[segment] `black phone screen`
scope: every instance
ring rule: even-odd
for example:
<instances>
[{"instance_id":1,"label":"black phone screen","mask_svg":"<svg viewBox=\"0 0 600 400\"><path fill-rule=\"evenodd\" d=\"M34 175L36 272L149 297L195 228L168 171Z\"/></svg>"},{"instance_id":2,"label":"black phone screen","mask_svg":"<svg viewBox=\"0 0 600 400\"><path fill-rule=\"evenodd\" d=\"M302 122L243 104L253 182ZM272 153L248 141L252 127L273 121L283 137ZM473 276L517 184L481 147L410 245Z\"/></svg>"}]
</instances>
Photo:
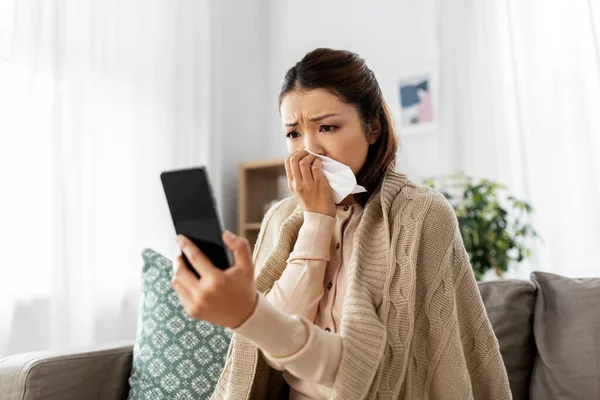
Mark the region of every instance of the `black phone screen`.
<instances>
[{"instance_id":1,"label":"black phone screen","mask_svg":"<svg viewBox=\"0 0 600 400\"><path fill-rule=\"evenodd\" d=\"M230 255L222 241L222 229L211 187L205 167L193 168L161 172L161 179L174 225L176 233L184 235L190 239L211 261L215 266L223 270L230 267ZM184 254L183 257L186 265L198 278L200 277Z\"/></svg>"}]
</instances>

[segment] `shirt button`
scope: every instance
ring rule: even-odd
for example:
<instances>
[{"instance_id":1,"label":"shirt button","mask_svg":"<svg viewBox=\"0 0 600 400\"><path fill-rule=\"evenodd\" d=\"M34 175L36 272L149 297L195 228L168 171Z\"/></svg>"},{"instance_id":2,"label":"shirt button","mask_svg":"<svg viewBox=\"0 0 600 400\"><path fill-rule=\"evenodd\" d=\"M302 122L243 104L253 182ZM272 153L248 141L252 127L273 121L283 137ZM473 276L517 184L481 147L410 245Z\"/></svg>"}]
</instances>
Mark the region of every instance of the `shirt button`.
<instances>
[{"instance_id":1,"label":"shirt button","mask_svg":"<svg viewBox=\"0 0 600 400\"><path fill-rule=\"evenodd\" d=\"M340 244L339 241L336 245L336 249L339 249L340 248Z\"/></svg>"},{"instance_id":2,"label":"shirt button","mask_svg":"<svg viewBox=\"0 0 600 400\"><path fill-rule=\"evenodd\" d=\"M330 328L325 328L325 332L326 331L330 332Z\"/></svg>"},{"instance_id":3,"label":"shirt button","mask_svg":"<svg viewBox=\"0 0 600 400\"><path fill-rule=\"evenodd\" d=\"M350 208L349 207L347 204L344 208L344 211L346 211Z\"/></svg>"},{"instance_id":4,"label":"shirt button","mask_svg":"<svg viewBox=\"0 0 600 400\"><path fill-rule=\"evenodd\" d=\"M328 283L327 288L330 289L332 288L332 283L330 283L332 282Z\"/></svg>"}]
</instances>

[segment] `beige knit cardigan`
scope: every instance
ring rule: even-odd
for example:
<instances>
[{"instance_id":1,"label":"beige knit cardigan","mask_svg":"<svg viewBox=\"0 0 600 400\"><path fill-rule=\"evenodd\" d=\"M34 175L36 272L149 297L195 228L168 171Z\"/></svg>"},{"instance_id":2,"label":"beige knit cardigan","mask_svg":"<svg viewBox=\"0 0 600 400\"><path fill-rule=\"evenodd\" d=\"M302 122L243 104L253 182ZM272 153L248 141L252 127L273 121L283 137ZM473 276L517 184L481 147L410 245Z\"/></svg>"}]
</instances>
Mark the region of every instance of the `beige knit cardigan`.
<instances>
[{"instance_id":1,"label":"beige knit cardigan","mask_svg":"<svg viewBox=\"0 0 600 400\"><path fill-rule=\"evenodd\" d=\"M413 182L390 166L379 188L368 200L355 235L354 246L347 270L347 292L344 299L340 331L343 341L343 353L330 398L339 399L512 399L507 375L495 336L480 295L452 206L439 191ZM289 389L280 372L269 366L253 342L234 333L228 352L226 364L211 399L277 399L286 397ZM291 197L274 204L263 219L254 252L255 276L258 290L266 295L283 271L303 221L303 211Z\"/></svg>"}]
</instances>

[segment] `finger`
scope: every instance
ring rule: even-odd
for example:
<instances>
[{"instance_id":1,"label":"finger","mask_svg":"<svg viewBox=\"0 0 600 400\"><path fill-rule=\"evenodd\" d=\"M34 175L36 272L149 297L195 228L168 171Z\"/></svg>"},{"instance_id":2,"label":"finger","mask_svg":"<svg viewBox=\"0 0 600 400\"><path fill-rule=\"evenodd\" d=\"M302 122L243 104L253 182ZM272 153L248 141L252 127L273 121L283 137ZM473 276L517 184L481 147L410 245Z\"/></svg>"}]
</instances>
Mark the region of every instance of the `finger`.
<instances>
[{"instance_id":1,"label":"finger","mask_svg":"<svg viewBox=\"0 0 600 400\"><path fill-rule=\"evenodd\" d=\"M182 255L180 254L174 258L173 265L173 271L172 282L176 281L183 287L191 294L196 292L199 279L190 271L186 265Z\"/></svg>"},{"instance_id":2,"label":"finger","mask_svg":"<svg viewBox=\"0 0 600 400\"><path fill-rule=\"evenodd\" d=\"M188 310L190 306L194 303L193 301L193 297L189 290L187 289L179 278L180 277L174 277L170 283L172 287L176 293L179 299L181 304L183 305L184 309Z\"/></svg>"},{"instance_id":3,"label":"finger","mask_svg":"<svg viewBox=\"0 0 600 400\"><path fill-rule=\"evenodd\" d=\"M293 177L296 184L302 183L303 180L301 171L299 165L300 160L306 155L308 154L306 151L302 150L303 151L299 151L292 155L290 162Z\"/></svg>"},{"instance_id":4,"label":"finger","mask_svg":"<svg viewBox=\"0 0 600 400\"><path fill-rule=\"evenodd\" d=\"M299 164L302 176L303 181L308 184L314 184L314 180L313 175L311 169L312 164L313 164L316 157L310 154L300 160Z\"/></svg>"},{"instance_id":5,"label":"finger","mask_svg":"<svg viewBox=\"0 0 600 400\"><path fill-rule=\"evenodd\" d=\"M227 230L225 230L223 234L223 240L225 245L233 252L235 260L235 265L243 267L253 271L253 264L251 251L249 243L247 239L243 237L238 236Z\"/></svg>"},{"instance_id":6,"label":"finger","mask_svg":"<svg viewBox=\"0 0 600 400\"><path fill-rule=\"evenodd\" d=\"M212 264L212 263L190 239L183 235L177 235L178 244L192 266L201 277L214 277L220 270Z\"/></svg>"},{"instance_id":7,"label":"finger","mask_svg":"<svg viewBox=\"0 0 600 400\"><path fill-rule=\"evenodd\" d=\"M173 260L172 265L173 269L172 267L173 276L175 274L176 270L176 257L182 254L181 249L177 243L175 246L174 254L172 258Z\"/></svg>"},{"instance_id":8,"label":"finger","mask_svg":"<svg viewBox=\"0 0 600 400\"><path fill-rule=\"evenodd\" d=\"M325 177L322 167L322 160L317 158L313 163L311 167L312 172L315 183L319 184L319 183L328 185L328 183Z\"/></svg>"},{"instance_id":9,"label":"finger","mask_svg":"<svg viewBox=\"0 0 600 400\"><path fill-rule=\"evenodd\" d=\"M171 282L171 285L173 289L176 293L179 299L181 304L183 305L186 310L194 303L193 298L187 289L180 282L176 280Z\"/></svg>"},{"instance_id":10,"label":"finger","mask_svg":"<svg viewBox=\"0 0 600 400\"><path fill-rule=\"evenodd\" d=\"M291 193L292 189L293 177L291 169L290 162L291 156L290 156L285 159L285 169L288 181L288 188L290 191Z\"/></svg>"}]
</instances>

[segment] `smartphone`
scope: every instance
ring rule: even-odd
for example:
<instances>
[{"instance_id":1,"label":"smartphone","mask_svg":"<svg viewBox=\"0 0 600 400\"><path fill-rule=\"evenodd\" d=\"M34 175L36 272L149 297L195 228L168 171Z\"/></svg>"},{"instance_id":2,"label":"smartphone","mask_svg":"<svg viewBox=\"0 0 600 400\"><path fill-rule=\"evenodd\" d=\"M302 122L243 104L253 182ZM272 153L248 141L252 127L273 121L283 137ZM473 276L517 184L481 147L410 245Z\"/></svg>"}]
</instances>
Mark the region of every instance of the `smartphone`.
<instances>
[{"instance_id":1,"label":"smartphone","mask_svg":"<svg viewBox=\"0 0 600 400\"><path fill-rule=\"evenodd\" d=\"M170 212L174 225L176 234L186 235L207 257L217 267L224 270L232 265L232 254L225 246L222 240L222 229L221 222L214 199L213 193L205 167L201 166L197 168L181 169L162 172L160 176ZM197 272L192 266L184 253L183 258L187 267L197 278L201 278Z\"/></svg>"}]
</instances>

